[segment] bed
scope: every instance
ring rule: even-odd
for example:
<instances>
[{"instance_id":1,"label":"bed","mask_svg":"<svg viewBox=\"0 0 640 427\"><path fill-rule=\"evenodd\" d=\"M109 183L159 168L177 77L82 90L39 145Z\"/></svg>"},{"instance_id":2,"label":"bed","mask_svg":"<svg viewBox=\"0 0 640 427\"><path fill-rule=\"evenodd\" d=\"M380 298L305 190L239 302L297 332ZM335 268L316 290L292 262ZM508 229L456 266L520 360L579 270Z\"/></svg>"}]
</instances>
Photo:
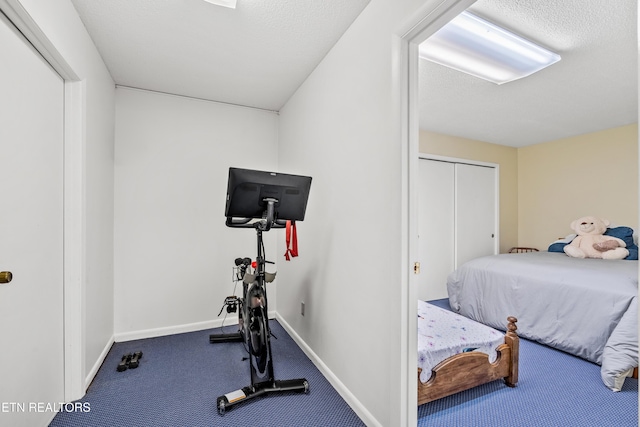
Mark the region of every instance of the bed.
<instances>
[{"instance_id":1,"label":"bed","mask_svg":"<svg viewBox=\"0 0 640 427\"><path fill-rule=\"evenodd\" d=\"M518 328L520 336L542 343L601 365L601 377L606 386L618 392L626 379L638 365L637 297L638 287L638 261L622 260L578 259L560 253L540 252L493 255L471 260L449 275L447 285L450 305L453 311L471 319L495 328L500 328L506 315L514 315L519 319Z\"/></svg>"},{"instance_id":2,"label":"bed","mask_svg":"<svg viewBox=\"0 0 640 427\"><path fill-rule=\"evenodd\" d=\"M516 333L515 318L509 316L506 334L424 301L418 301L418 406L479 385L502 378L508 386L514 387L518 380L518 363L519 339Z\"/></svg>"}]
</instances>

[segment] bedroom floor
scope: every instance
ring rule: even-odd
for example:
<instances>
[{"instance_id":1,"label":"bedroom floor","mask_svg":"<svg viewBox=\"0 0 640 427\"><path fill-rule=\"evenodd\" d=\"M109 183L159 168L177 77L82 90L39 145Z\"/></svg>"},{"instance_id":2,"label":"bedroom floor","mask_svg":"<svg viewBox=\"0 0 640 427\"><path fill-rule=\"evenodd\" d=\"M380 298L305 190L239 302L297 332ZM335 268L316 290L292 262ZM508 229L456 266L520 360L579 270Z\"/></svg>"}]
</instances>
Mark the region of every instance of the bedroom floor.
<instances>
[{"instance_id":1,"label":"bedroom floor","mask_svg":"<svg viewBox=\"0 0 640 427\"><path fill-rule=\"evenodd\" d=\"M439 427L462 426L466 427L504 425L516 427L573 427L638 426L638 380L628 378L621 392L615 393L605 387L600 377L600 366L571 355L531 341L520 339L519 383L516 388L509 388L500 380L418 407L418 426ZM449 308L447 299L429 302L445 308Z\"/></svg>"}]
</instances>

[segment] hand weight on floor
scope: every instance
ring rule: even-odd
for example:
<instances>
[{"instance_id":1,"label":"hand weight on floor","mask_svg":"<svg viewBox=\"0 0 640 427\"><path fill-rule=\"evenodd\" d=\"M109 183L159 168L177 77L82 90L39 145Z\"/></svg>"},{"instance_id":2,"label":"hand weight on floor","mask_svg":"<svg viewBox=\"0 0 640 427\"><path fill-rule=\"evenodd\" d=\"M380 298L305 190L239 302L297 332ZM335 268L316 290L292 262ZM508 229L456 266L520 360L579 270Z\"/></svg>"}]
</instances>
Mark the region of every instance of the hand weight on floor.
<instances>
[{"instance_id":1,"label":"hand weight on floor","mask_svg":"<svg viewBox=\"0 0 640 427\"><path fill-rule=\"evenodd\" d=\"M142 357L143 353L140 351L123 355L117 367L117 372L122 372L128 369L136 369L139 365L139 361Z\"/></svg>"}]
</instances>

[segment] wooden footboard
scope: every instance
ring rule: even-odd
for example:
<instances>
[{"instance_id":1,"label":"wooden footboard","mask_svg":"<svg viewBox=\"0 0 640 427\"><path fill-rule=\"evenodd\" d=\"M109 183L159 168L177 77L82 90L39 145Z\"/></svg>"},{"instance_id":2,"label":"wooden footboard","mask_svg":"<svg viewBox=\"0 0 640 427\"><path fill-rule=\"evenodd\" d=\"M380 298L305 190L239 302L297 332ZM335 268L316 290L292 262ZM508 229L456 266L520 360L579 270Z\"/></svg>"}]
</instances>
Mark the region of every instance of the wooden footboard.
<instances>
[{"instance_id":1,"label":"wooden footboard","mask_svg":"<svg viewBox=\"0 0 640 427\"><path fill-rule=\"evenodd\" d=\"M519 338L515 332L517 319L513 317L508 317L507 331L505 335L505 343L500 345L497 349L497 360L490 364L488 355L480 352L468 352L455 355L441 362L433 369L431 378L425 383L421 383L419 377L422 369L418 369L418 405L433 401L476 386L502 378L508 386L515 387L518 379Z\"/></svg>"}]
</instances>

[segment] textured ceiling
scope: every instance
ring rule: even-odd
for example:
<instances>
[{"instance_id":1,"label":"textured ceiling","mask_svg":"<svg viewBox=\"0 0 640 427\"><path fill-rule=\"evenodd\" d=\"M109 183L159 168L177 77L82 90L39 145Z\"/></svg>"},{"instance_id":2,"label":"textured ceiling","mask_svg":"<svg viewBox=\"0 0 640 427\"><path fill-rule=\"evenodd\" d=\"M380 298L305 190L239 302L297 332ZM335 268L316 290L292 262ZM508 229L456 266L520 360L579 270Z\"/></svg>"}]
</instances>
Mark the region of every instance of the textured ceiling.
<instances>
[{"instance_id":1,"label":"textured ceiling","mask_svg":"<svg viewBox=\"0 0 640 427\"><path fill-rule=\"evenodd\" d=\"M236 10L213 5L202 0L72 0L116 83L120 85L278 111L371 0L239 0ZM637 122L638 74L637 67L636 0L480 0L469 9L474 13L536 42L562 55L560 62L532 76L499 86L426 61L420 61L420 127L426 130L510 146L523 146L610 128Z\"/></svg>"},{"instance_id":2,"label":"textured ceiling","mask_svg":"<svg viewBox=\"0 0 640 427\"><path fill-rule=\"evenodd\" d=\"M420 60L420 129L510 146L524 146L635 123L638 119L637 18L637 0L617 0L613 2L601 0L479 0L470 8L470 12L521 35L561 55L561 61L542 71L526 78L499 86L424 60Z\"/></svg>"},{"instance_id":3,"label":"textured ceiling","mask_svg":"<svg viewBox=\"0 0 640 427\"><path fill-rule=\"evenodd\" d=\"M278 111L317 65L369 2L369 0L238 0L236 9L221 7L199 0L71 0L74 5L115 81L119 85L146 89Z\"/></svg>"}]
</instances>

